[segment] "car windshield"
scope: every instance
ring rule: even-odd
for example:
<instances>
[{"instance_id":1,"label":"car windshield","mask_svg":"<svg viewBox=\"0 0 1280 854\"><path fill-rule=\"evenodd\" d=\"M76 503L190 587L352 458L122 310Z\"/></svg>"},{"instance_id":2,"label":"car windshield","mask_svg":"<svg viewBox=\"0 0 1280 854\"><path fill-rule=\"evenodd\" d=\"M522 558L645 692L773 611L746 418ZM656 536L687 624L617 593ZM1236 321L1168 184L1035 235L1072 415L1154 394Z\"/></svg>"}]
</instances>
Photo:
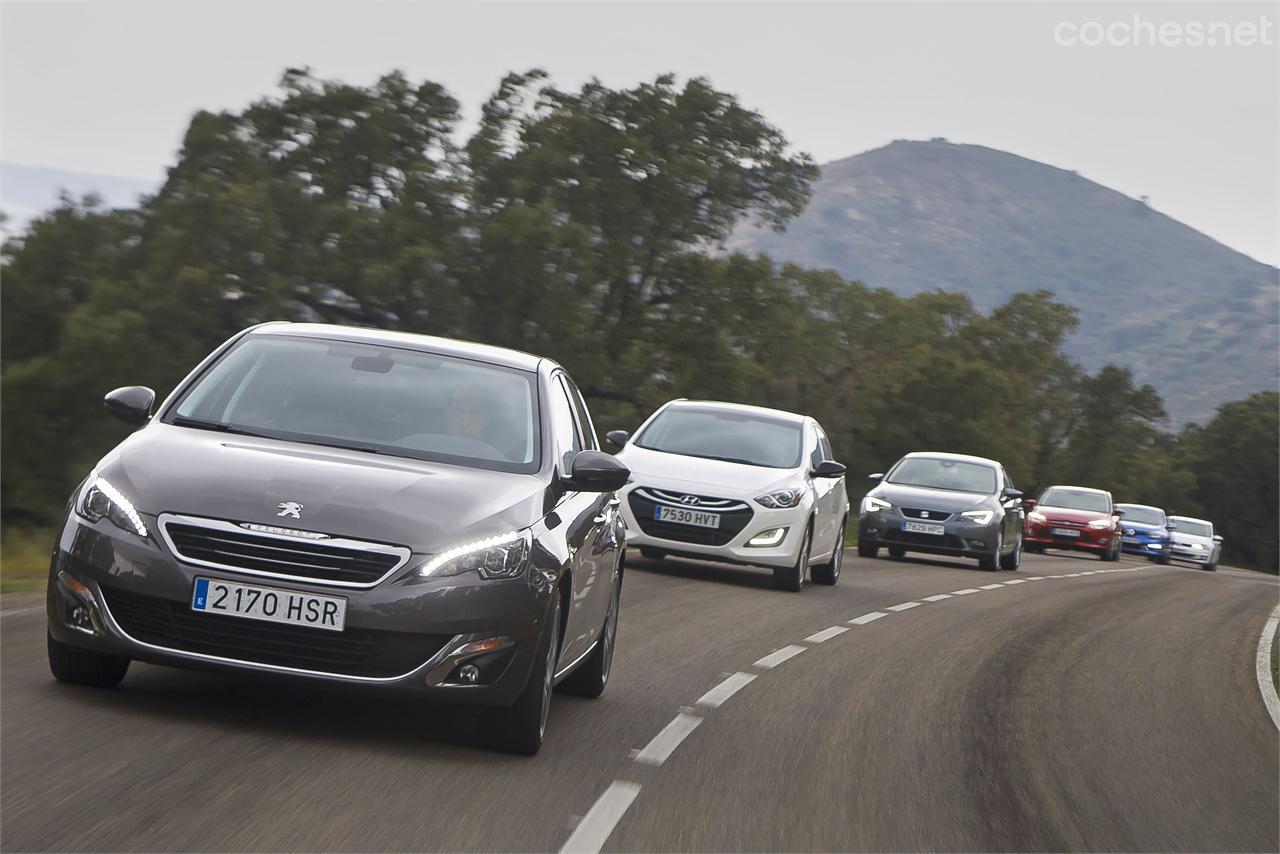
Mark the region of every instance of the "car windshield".
<instances>
[{"instance_id":1,"label":"car windshield","mask_svg":"<svg viewBox=\"0 0 1280 854\"><path fill-rule=\"evenodd\" d=\"M244 339L201 376L164 418L168 423L506 471L533 472L538 468L537 420L535 374L477 362L410 350L350 342L257 334Z\"/></svg>"},{"instance_id":2,"label":"car windshield","mask_svg":"<svg viewBox=\"0 0 1280 854\"><path fill-rule=\"evenodd\" d=\"M794 468L800 464L802 440L802 422L782 419L745 411L693 406L674 406L663 411L634 441L637 446L656 451L771 468Z\"/></svg>"},{"instance_id":3,"label":"car windshield","mask_svg":"<svg viewBox=\"0 0 1280 854\"><path fill-rule=\"evenodd\" d=\"M911 457L903 460L892 470L886 479L888 483L926 488L989 494L995 494L997 479L995 469L987 465L946 459Z\"/></svg>"},{"instance_id":4,"label":"car windshield","mask_svg":"<svg viewBox=\"0 0 1280 854\"><path fill-rule=\"evenodd\" d=\"M1039 502L1041 506L1055 507L1090 512L1107 513L1110 509L1110 503L1106 494L1097 492L1058 488L1053 488L1046 491L1042 496Z\"/></svg>"},{"instance_id":5,"label":"car windshield","mask_svg":"<svg viewBox=\"0 0 1280 854\"><path fill-rule=\"evenodd\" d=\"M1165 517L1162 511L1154 508L1131 506L1120 506L1124 511L1124 521L1155 526L1165 526Z\"/></svg>"},{"instance_id":6,"label":"car windshield","mask_svg":"<svg viewBox=\"0 0 1280 854\"><path fill-rule=\"evenodd\" d=\"M1208 523L1196 520L1182 519L1177 519L1175 522L1177 532L1197 536L1209 537L1213 536L1212 526Z\"/></svg>"}]
</instances>

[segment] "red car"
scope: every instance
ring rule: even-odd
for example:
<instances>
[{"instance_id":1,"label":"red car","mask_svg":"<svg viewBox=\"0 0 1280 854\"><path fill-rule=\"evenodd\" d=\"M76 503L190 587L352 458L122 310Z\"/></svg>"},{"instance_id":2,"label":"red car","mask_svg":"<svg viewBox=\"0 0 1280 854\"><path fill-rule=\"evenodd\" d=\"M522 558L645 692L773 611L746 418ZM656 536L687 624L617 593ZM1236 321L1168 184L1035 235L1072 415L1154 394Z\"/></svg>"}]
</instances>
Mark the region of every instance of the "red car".
<instances>
[{"instance_id":1,"label":"red car","mask_svg":"<svg viewBox=\"0 0 1280 854\"><path fill-rule=\"evenodd\" d=\"M1025 550L1041 554L1046 548L1070 549L1092 552L1104 560L1118 561L1121 550L1121 530L1119 521L1124 511L1115 508L1110 492L1091 488L1071 486L1052 486L1045 490L1039 499L1023 501L1027 511L1023 539Z\"/></svg>"}]
</instances>

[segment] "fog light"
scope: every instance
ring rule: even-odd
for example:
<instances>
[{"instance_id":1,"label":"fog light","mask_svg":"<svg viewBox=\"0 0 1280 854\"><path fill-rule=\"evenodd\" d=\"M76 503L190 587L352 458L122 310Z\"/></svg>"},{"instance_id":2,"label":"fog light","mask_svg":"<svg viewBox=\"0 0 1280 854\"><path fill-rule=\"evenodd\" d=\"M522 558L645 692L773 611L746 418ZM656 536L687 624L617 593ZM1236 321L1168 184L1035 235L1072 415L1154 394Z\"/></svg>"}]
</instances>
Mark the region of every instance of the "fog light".
<instances>
[{"instance_id":1,"label":"fog light","mask_svg":"<svg viewBox=\"0 0 1280 854\"><path fill-rule=\"evenodd\" d=\"M465 664L459 670L459 677L462 682L466 684L476 684L479 678L480 674L479 668L473 664Z\"/></svg>"},{"instance_id":2,"label":"fog light","mask_svg":"<svg viewBox=\"0 0 1280 854\"><path fill-rule=\"evenodd\" d=\"M87 630L92 630L92 625L91 620L87 609L82 606L76 606L72 611L70 617L71 622L74 627Z\"/></svg>"},{"instance_id":3,"label":"fog light","mask_svg":"<svg viewBox=\"0 0 1280 854\"><path fill-rule=\"evenodd\" d=\"M759 533L752 537L746 544L748 547L773 547L779 545L785 537L789 529L788 527L784 527L767 530Z\"/></svg>"}]
</instances>

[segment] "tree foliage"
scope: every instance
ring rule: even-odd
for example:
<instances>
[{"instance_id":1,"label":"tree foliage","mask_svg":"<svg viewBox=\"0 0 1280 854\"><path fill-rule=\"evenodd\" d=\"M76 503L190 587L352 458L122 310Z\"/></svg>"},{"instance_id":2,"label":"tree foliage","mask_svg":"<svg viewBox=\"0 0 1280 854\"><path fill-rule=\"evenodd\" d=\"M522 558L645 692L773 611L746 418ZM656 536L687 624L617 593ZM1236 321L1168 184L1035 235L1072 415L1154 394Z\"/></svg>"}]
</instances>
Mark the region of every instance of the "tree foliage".
<instances>
[{"instance_id":1,"label":"tree foliage","mask_svg":"<svg viewBox=\"0 0 1280 854\"><path fill-rule=\"evenodd\" d=\"M1159 430L1164 414L1159 396L1117 366L1086 376L1061 350L1077 323L1075 312L1046 292L1019 294L984 316L961 294L934 291L905 299L825 272L722 251L722 242L744 218L780 227L804 208L817 169L775 127L705 80L663 77L627 90L592 81L572 93L549 85L540 71L509 75L484 106L475 133L458 144L459 105L440 85L389 74L366 88L289 70L277 94L238 112L195 114L164 187L134 210L105 210L93 199L67 200L3 247L3 511L6 520L52 521L86 468L124 434L100 409L103 391L134 382L166 392L208 351L246 325L276 319L369 325L479 340L545 354L567 365L587 394L600 427L633 427L656 406L675 396L734 400L808 412L821 419L853 476L883 469L905 451L932 448L998 457L1024 489L1068 481L1112 488L1120 499L1146 500L1218 519L1234 556L1265 566L1275 565L1275 396L1232 403L1211 424L1173 436ZM1258 459L1269 460L1270 481L1258 480Z\"/></svg>"}]
</instances>

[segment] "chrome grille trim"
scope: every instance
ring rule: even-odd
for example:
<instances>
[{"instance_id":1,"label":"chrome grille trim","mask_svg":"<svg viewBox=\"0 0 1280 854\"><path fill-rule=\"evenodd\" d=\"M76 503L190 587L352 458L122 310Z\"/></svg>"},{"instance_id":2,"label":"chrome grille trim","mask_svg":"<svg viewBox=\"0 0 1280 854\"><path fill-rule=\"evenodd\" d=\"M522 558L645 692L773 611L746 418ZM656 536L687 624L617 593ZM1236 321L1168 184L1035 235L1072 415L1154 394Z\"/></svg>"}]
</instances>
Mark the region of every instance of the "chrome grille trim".
<instances>
[{"instance_id":1,"label":"chrome grille trim","mask_svg":"<svg viewBox=\"0 0 1280 854\"><path fill-rule=\"evenodd\" d=\"M729 512L750 509L750 505L743 501L690 494L658 489L653 487L638 487L633 491L651 502L691 510L698 510L712 512ZM683 500L686 496L698 499L696 503L687 503Z\"/></svg>"},{"instance_id":2,"label":"chrome grille trim","mask_svg":"<svg viewBox=\"0 0 1280 854\"><path fill-rule=\"evenodd\" d=\"M406 547L328 536L323 539L312 539L258 531L248 531L239 524L223 520L168 513L161 513L158 518L160 533L170 552L183 563L228 572L307 584L350 589L370 589L380 584L405 566L411 558L411 550ZM167 530L170 523L203 528L213 532L223 532L243 535L249 533L255 537L279 541L282 553L288 553L290 544L314 549L328 547L362 551L396 557L396 563L377 579L369 582L342 581L294 574L288 572L260 570L205 560L182 554ZM300 559L291 561L277 561L287 566L306 566L306 562ZM275 546L262 546L275 550Z\"/></svg>"}]
</instances>

